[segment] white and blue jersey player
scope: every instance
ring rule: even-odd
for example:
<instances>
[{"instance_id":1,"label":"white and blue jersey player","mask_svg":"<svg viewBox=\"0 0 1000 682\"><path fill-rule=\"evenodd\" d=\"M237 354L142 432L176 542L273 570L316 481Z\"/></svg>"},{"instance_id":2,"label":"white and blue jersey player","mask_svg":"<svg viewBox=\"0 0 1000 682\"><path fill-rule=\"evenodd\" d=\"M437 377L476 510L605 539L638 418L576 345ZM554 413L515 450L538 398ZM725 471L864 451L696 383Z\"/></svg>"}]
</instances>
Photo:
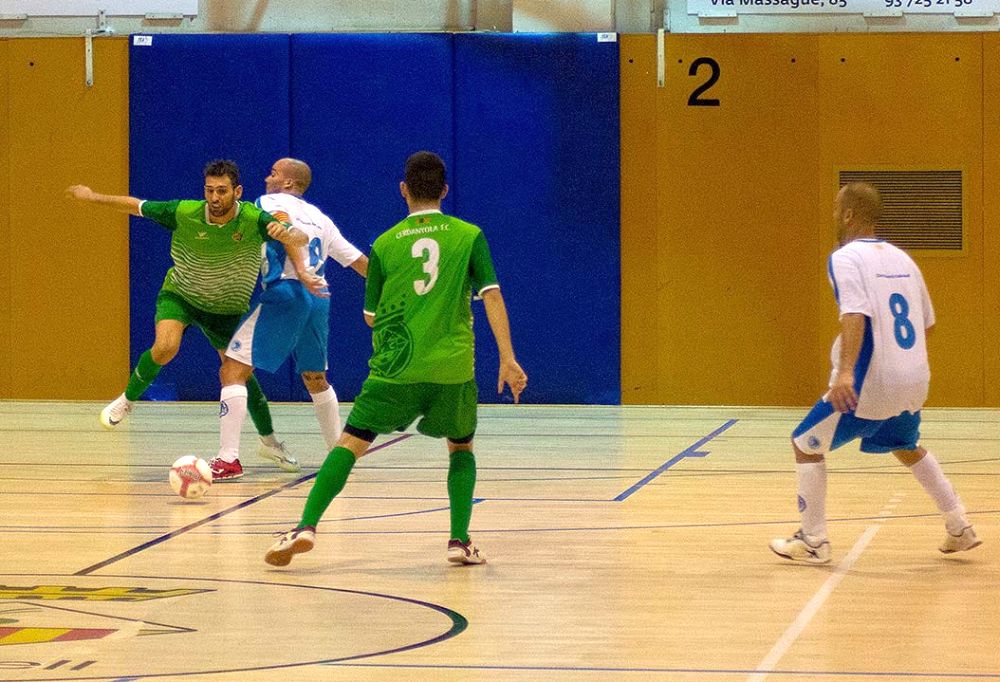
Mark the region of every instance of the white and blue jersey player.
<instances>
[{"instance_id":1,"label":"white and blue jersey player","mask_svg":"<svg viewBox=\"0 0 1000 682\"><path fill-rule=\"evenodd\" d=\"M239 436L245 416L245 400L241 401L245 381L255 367L273 373L291 356L311 397L327 445L332 449L340 435L341 425L336 392L326 379L330 305L324 275L327 260L332 259L344 267L350 267L363 277L367 274L368 258L344 237L330 218L301 197L311 182L311 171L306 163L286 157L277 161L265 181L267 193L258 199L258 205L274 212L276 218L299 229L307 235L309 244L298 252L265 248L262 255L262 291L256 307L243 320L230 341L222 369L219 461L238 464ZM298 463L276 460L278 465L290 471L298 470Z\"/></svg>"},{"instance_id":2,"label":"white and blue jersey player","mask_svg":"<svg viewBox=\"0 0 1000 682\"><path fill-rule=\"evenodd\" d=\"M828 390L792 433L799 487L798 504L803 526L792 538L772 540L771 549L784 558L819 563L831 561L825 514L826 482L825 454L858 438L862 453L891 453L914 474L944 515L948 534L939 551L947 553L970 549L980 544L957 495L934 456L919 445L920 412L928 394L930 376L926 340L928 331L935 325L935 315L923 276L915 262L904 251L876 237L874 228L881 213L881 198L876 188L863 182L843 186L837 196L834 213L841 247L829 257L828 272L840 313L841 331L831 350L832 369Z\"/></svg>"}]
</instances>

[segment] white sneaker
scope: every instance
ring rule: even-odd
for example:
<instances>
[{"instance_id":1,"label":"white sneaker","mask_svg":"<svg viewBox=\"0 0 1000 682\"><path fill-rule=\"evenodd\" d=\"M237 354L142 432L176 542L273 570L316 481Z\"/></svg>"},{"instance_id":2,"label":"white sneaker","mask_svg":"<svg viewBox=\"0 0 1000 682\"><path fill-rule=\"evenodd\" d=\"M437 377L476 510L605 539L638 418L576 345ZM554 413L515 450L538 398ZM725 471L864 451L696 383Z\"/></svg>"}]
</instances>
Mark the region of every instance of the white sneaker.
<instances>
[{"instance_id":1,"label":"white sneaker","mask_svg":"<svg viewBox=\"0 0 1000 682\"><path fill-rule=\"evenodd\" d=\"M290 563L293 555L310 551L315 546L315 527L303 527L294 529L283 534L279 540L265 554L266 563L276 566L285 566Z\"/></svg>"},{"instance_id":2,"label":"white sneaker","mask_svg":"<svg viewBox=\"0 0 1000 682\"><path fill-rule=\"evenodd\" d=\"M279 442L276 447L268 444L261 438L258 454L262 458L276 463L278 467L288 472L300 472L301 466L295 457L289 453L283 442Z\"/></svg>"},{"instance_id":3,"label":"white sneaker","mask_svg":"<svg viewBox=\"0 0 1000 682\"><path fill-rule=\"evenodd\" d=\"M978 539L972 525L962 528L960 535L952 535L949 531L943 543L939 548L940 552L947 554L963 551L970 550L982 544L982 541Z\"/></svg>"},{"instance_id":4,"label":"white sneaker","mask_svg":"<svg viewBox=\"0 0 1000 682\"><path fill-rule=\"evenodd\" d=\"M131 411L133 406L133 402L127 399L124 393L110 403L101 411L99 419L103 427L110 430L116 427Z\"/></svg>"},{"instance_id":5,"label":"white sneaker","mask_svg":"<svg viewBox=\"0 0 1000 682\"><path fill-rule=\"evenodd\" d=\"M790 539L774 539L769 544L770 549L776 554L790 560L797 561L804 561L815 564L824 564L831 561L831 547L827 540L804 534L800 528Z\"/></svg>"},{"instance_id":6,"label":"white sneaker","mask_svg":"<svg viewBox=\"0 0 1000 682\"><path fill-rule=\"evenodd\" d=\"M465 565L469 565L482 564L486 563L486 558L479 552L478 548L471 544L471 539L467 542L463 542L457 539L450 539L448 545L447 558L449 562Z\"/></svg>"}]
</instances>

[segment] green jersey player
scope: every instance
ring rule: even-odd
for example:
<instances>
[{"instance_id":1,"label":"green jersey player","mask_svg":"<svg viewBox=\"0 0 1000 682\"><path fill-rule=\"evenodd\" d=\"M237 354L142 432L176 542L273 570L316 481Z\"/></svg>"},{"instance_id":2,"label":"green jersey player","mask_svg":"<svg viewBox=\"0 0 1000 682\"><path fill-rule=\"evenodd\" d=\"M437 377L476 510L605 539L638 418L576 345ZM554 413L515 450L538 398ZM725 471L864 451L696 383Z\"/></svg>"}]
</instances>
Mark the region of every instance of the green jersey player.
<instances>
[{"instance_id":1,"label":"green jersey player","mask_svg":"<svg viewBox=\"0 0 1000 682\"><path fill-rule=\"evenodd\" d=\"M301 246L307 243L306 235L297 229L290 229L251 203L243 202L238 168L233 161L217 160L209 163L204 170L204 200L144 201L134 197L98 194L83 184L67 188L67 195L75 199L109 206L130 214L149 218L171 231L171 254L174 264L167 272L156 302L155 337L153 346L141 355L124 392L101 412L100 421L107 428L114 428L129 414L133 405L157 376L161 368L172 360L178 351L183 333L189 325L196 325L222 355L241 317L247 310L260 266L261 246L266 240L277 240L288 246ZM248 408L261 436L261 449L281 451L283 457L291 459L274 436L267 402L256 380L247 383L251 398Z\"/></svg>"},{"instance_id":2,"label":"green jersey player","mask_svg":"<svg viewBox=\"0 0 1000 682\"><path fill-rule=\"evenodd\" d=\"M354 403L341 438L325 460L307 500L300 523L269 549L264 560L271 565L286 566L294 554L309 551L315 544L315 526L334 497L341 491L357 458L363 455L377 435L405 428L418 418L417 428L422 434L446 439L450 459L448 489L451 511L451 533L447 553L448 561L461 564L481 564L486 560L468 537L476 474L472 443L476 427L477 389L473 369L472 293L480 295L500 354L498 393L508 384L517 403L528 379L515 358L506 310L484 234L474 225L441 213L441 203L448 191L443 160L434 153L420 151L408 158L400 190L409 207L409 216L375 240L369 259L364 317L373 330L373 352L369 363L370 373Z\"/></svg>"}]
</instances>

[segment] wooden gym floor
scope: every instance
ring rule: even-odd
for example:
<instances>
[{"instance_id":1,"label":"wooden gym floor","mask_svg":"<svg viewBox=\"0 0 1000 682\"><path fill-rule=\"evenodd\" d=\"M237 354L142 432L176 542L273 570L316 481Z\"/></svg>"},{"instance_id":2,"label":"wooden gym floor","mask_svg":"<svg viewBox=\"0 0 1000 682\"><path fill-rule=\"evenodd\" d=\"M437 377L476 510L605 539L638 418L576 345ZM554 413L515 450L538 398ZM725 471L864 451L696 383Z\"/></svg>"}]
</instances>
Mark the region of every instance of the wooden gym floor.
<instances>
[{"instance_id":1,"label":"wooden gym floor","mask_svg":"<svg viewBox=\"0 0 1000 682\"><path fill-rule=\"evenodd\" d=\"M483 406L475 448L479 469L472 537L490 561L483 567L453 567L444 560L448 536L447 457L442 443L415 434L379 439L378 450L362 460L320 524L317 547L280 570L261 560L275 533L294 526L325 452L310 404L273 404L275 426L305 467L301 474L285 474L258 459L249 420L243 438L244 480L215 486L204 499L191 503L174 496L165 480L170 462L190 452L210 460L218 444L215 404L142 402L117 432L102 431L97 422L100 403L0 402L0 680L436 680L925 680L1000 680L1000 522L1000 411L926 409L922 435L961 495L985 545L952 557L938 553L944 523L915 480L893 458L861 454L851 445L829 457L829 512L834 561L826 566L790 564L771 554L766 542L796 530L795 477L788 437L805 408Z\"/></svg>"}]
</instances>

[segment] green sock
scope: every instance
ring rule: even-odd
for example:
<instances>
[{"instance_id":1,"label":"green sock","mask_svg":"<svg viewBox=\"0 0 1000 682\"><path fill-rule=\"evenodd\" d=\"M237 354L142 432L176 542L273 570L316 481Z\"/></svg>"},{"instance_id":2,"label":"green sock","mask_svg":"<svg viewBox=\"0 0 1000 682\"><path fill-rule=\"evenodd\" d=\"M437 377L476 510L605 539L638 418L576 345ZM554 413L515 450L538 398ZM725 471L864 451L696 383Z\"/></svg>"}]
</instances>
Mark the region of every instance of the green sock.
<instances>
[{"instance_id":1,"label":"green sock","mask_svg":"<svg viewBox=\"0 0 1000 682\"><path fill-rule=\"evenodd\" d=\"M139 399L155 379L161 370L162 366L154 362L152 359L150 350L146 350L140 357L138 362L134 370L130 376L125 392L125 396L129 401L134 401Z\"/></svg>"},{"instance_id":2,"label":"green sock","mask_svg":"<svg viewBox=\"0 0 1000 682\"><path fill-rule=\"evenodd\" d=\"M299 527L310 526L315 527L332 500L341 492L357 458L349 449L338 446L329 453L318 474L305 506Z\"/></svg>"},{"instance_id":3,"label":"green sock","mask_svg":"<svg viewBox=\"0 0 1000 682\"><path fill-rule=\"evenodd\" d=\"M473 504L473 496L476 480L476 467L474 454L470 451L458 451L450 455L450 464L447 482L447 486L450 503L451 527L451 539L458 539L465 543L469 541L468 529L470 524Z\"/></svg>"},{"instance_id":4,"label":"green sock","mask_svg":"<svg viewBox=\"0 0 1000 682\"><path fill-rule=\"evenodd\" d=\"M251 373L246 382L246 386L248 394L247 399L247 409L259 435L263 437L271 435L274 431L270 412L267 400L255 376Z\"/></svg>"}]
</instances>

